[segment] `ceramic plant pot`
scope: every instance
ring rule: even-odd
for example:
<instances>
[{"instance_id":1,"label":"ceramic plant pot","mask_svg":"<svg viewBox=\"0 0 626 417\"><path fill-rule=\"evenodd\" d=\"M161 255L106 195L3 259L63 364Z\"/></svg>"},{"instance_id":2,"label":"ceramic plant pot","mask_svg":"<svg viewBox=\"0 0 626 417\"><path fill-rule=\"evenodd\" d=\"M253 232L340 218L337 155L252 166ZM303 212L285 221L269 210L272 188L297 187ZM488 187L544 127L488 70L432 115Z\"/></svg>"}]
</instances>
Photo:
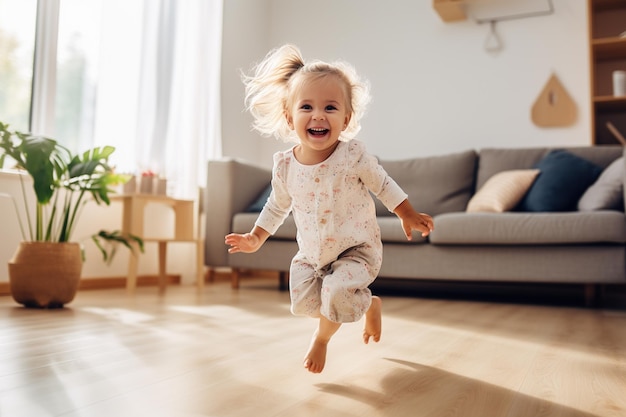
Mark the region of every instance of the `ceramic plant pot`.
<instances>
[{"instance_id":1,"label":"ceramic plant pot","mask_svg":"<svg viewBox=\"0 0 626 417\"><path fill-rule=\"evenodd\" d=\"M75 243L27 242L21 242L9 264L9 275L11 294L15 301L27 307L42 308L60 308L73 300L77 291L82 269L82 259L80 245Z\"/></svg>"}]
</instances>

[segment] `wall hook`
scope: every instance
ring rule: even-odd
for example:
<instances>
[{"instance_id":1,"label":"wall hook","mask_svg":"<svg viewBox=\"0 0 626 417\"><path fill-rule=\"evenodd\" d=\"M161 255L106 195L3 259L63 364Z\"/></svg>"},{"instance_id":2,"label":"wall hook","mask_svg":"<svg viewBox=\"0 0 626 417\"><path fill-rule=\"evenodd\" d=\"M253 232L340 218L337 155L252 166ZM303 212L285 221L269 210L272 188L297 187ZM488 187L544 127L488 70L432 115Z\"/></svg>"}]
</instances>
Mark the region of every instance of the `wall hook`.
<instances>
[{"instance_id":1,"label":"wall hook","mask_svg":"<svg viewBox=\"0 0 626 417\"><path fill-rule=\"evenodd\" d=\"M485 38L484 47L488 53L495 54L499 53L503 48L503 43L501 39L496 30L496 22L497 21L493 20L488 23L490 23L490 27L486 40Z\"/></svg>"},{"instance_id":2,"label":"wall hook","mask_svg":"<svg viewBox=\"0 0 626 417\"><path fill-rule=\"evenodd\" d=\"M550 15L554 13L554 9L553 0L546 0L547 9L529 12L490 17L481 19L474 16L471 16L477 24L482 24L489 23L490 27L490 30L484 45L486 51L493 54L499 53L504 47L502 40L495 30L495 26L497 22L504 21L530 18L535 17Z\"/></svg>"}]
</instances>

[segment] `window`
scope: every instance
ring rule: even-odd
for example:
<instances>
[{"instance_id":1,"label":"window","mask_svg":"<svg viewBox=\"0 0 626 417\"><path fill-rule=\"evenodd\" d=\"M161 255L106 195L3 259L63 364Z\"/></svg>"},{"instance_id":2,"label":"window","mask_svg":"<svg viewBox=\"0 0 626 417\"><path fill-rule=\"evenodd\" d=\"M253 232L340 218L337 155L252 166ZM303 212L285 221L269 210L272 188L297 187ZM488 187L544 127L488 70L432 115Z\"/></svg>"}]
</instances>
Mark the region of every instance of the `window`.
<instances>
[{"instance_id":1,"label":"window","mask_svg":"<svg viewBox=\"0 0 626 417\"><path fill-rule=\"evenodd\" d=\"M199 185L204 184L207 159L221 157L219 107L222 0L0 0L0 119L16 130L28 131L54 138L74 152L80 152L94 146L112 145L117 149L110 159L119 171L137 174L144 170L152 170L177 186L171 195L196 198Z\"/></svg>"},{"instance_id":2,"label":"window","mask_svg":"<svg viewBox=\"0 0 626 417\"><path fill-rule=\"evenodd\" d=\"M56 65L56 82L54 132L55 138L74 151L104 144L124 148L137 128L136 112L141 52L143 9L143 2L136 0L60 0ZM134 147L124 150L124 169L134 166ZM120 152L116 152L116 159L120 162Z\"/></svg>"},{"instance_id":3,"label":"window","mask_svg":"<svg viewBox=\"0 0 626 417\"><path fill-rule=\"evenodd\" d=\"M75 150L90 147L93 130L93 118L97 83L100 37L100 30L102 2L98 0L83 1L77 0L61 0L59 11L59 18L56 63L56 76L55 113L54 123L55 127L55 138L69 148Z\"/></svg>"},{"instance_id":4,"label":"window","mask_svg":"<svg viewBox=\"0 0 626 417\"><path fill-rule=\"evenodd\" d=\"M11 125L12 129L26 131L30 129L29 117L30 119L31 93L33 77L33 61L35 44L37 0L0 0L0 120Z\"/></svg>"}]
</instances>

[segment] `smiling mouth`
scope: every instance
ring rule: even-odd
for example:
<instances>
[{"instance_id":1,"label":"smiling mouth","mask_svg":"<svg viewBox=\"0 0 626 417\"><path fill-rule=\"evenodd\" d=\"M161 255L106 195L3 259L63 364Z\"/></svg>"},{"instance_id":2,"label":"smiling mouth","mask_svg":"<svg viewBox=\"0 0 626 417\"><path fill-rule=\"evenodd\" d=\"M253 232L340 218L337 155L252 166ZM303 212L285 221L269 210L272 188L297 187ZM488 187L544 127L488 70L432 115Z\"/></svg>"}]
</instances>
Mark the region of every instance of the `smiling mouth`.
<instances>
[{"instance_id":1,"label":"smiling mouth","mask_svg":"<svg viewBox=\"0 0 626 417\"><path fill-rule=\"evenodd\" d=\"M326 135L329 131L328 129L322 128L312 128L307 130L310 135L314 136L318 136L320 137Z\"/></svg>"}]
</instances>

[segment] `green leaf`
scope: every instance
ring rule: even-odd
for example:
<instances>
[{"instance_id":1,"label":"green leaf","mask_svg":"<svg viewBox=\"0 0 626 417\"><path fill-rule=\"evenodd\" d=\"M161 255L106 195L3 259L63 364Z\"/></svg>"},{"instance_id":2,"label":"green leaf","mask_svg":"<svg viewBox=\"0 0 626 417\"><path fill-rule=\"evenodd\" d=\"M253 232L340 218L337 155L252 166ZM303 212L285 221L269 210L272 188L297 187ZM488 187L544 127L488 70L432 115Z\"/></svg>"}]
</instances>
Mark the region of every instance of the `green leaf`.
<instances>
[{"instance_id":1,"label":"green leaf","mask_svg":"<svg viewBox=\"0 0 626 417\"><path fill-rule=\"evenodd\" d=\"M109 264L112 262L118 246L121 244L126 247L134 253L134 247L131 243L135 243L142 254L144 251L144 241L139 237L131 234L127 235L124 235L118 230L111 232L104 230L100 230L98 233L93 235L92 239L96 244L103 256L103 260ZM108 249L105 247L105 243Z\"/></svg>"}]
</instances>

